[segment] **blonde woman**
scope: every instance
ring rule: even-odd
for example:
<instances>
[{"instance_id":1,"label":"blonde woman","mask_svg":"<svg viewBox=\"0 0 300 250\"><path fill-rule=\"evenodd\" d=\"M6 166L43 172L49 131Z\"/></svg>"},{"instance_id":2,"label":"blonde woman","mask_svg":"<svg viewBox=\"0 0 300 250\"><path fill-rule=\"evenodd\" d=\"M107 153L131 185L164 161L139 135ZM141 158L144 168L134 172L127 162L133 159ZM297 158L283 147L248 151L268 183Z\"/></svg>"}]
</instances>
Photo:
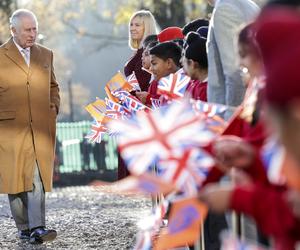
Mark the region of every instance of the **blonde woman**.
<instances>
[{"instance_id":1,"label":"blonde woman","mask_svg":"<svg viewBox=\"0 0 300 250\"><path fill-rule=\"evenodd\" d=\"M124 70L126 77L130 75L134 72L136 76L142 91L147 91L151 75L147 72L142 69L142 57L143 49L142 45L144 40L147 36L157 34L157 30L156 23L155 19L151 12L146 10L141 10L134 13L131 18L129 24L129 45L132 50L134 50L134 54L125 65Z\"/></svg>"}]
</instances>

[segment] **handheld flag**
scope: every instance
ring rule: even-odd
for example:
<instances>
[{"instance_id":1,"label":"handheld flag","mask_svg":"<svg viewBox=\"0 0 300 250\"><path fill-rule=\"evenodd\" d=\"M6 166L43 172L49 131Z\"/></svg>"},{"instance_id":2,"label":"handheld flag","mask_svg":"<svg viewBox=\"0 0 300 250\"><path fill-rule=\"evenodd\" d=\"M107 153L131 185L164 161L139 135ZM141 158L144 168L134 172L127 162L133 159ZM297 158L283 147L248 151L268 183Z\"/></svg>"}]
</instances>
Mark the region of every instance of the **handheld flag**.
<instances>
[{"instance_id":1,"label":"handheld flag","mask_svg":"<svg viewBox=\"0 0 300 250\"><path fill-rule=\"evenodd\" d=\"M167 228L162 230L158 239L154 247L155 250L165 250L177 247L180 247L188 245L192 245L200 236L200 232L201 224L203 224L206 217L208 211L207 206L202 203L196 198L190 198L188 199L180 200L173 203L171 209L169 223Z\"/></svg>"},{"instance_id":2,"label":"handheld flag","mask_svg":"<svg viewBox=\"0 0 300 250\"><path fill-rule=\"evenodd\" d=\"M157 89L157 93L163 95L168 99L176 99L184 96L185 91L190 80L190 77L189 77L184 74L178 73L174 73L176 74L171 74L167 76L160 79L158 83Z\"/></svg>"}]
</instances>

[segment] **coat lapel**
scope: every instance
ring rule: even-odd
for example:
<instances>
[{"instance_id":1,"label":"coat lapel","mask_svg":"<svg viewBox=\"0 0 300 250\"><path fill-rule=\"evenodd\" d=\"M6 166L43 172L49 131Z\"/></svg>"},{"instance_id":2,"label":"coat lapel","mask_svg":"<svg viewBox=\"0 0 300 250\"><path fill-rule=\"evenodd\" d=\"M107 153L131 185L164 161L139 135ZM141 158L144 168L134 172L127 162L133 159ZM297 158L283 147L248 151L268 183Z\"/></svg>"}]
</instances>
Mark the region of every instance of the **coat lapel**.
<instances>
[{"instance_id":1,"label":"coat lapel","mask_svg":"<svg viewBox=\"0 0 300 250\"><path fill-rule=\"evenodd\" d=\"M31 48L31 49L30 61L29 74L32 75L33 71L37 69L38 65L40 65L40 56L41 52L39 47L35 45L34 44Z\"/></svg>"},{"instance_id":2,"label":"coat lapel","mask_svg":"<svg viewBox=\"0 0 300 250\"><path fill-rule=\"evenodd\" d=\"M14 43L12 37L7 43L5 46L6 50L7 50L6 53L7 57L8 57L18 66L27 74L29 73L29 68L25 62L24 59L20 53L18 49Z\"/></svg>"}]
</instances>

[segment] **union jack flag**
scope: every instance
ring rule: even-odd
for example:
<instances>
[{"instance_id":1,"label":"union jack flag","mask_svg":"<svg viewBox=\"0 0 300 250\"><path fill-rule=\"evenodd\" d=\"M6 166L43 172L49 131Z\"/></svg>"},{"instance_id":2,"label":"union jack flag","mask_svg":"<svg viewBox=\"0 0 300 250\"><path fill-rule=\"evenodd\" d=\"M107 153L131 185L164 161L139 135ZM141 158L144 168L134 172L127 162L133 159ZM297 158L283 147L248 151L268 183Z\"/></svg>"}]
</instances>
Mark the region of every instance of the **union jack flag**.
<instances>
[{"instance_id":1,"label":"union jack flag","mask_svg":"<svg viewBox=\"0 0 300 250\"><path fill-rule=\"evenodd\" d=\"M279 184L285 184L285 182L284 178L282 174L282 170L285 160L286 154L285 150L281 144L275 139L274 138L270 138L268 142L264 145L261 151L261 157L264 164L264 166L266 170L268 178L272 183Z\"/></svg>"},{"instance_id":2,"label":"union jack flag","mask_svg":"<svg viewBox=\"0 0 300 250\"><path fill-rule=\"evenodd\" d=\"M113 119L127 119L125 118L126 114L126 111L123 106L110 100L106 98L105 100L106 104L106 115L109 117Z\"/></svg>"},{"instance_id":3,"label":"union jack flag","mask_svg":"<svg viewBox=\"0 0 300 250\"><path fill-rule=\"evenodd\" d=\"M162 102L158 99L151 98L151 101L152 107L154 110L160 108L161 103Z\"/></svg>"},{"instance_id":4,"label":"union jack flag","mask_svg":"<svg viewBox=\"0 0 300 250\"><path fill-rule=\"evenodd\" d=\"M125 108L131 112L134 112L146 109L147 107L138 100L138 99L131 95L127 95L129 96L124 96L124 100L123 104Z\"/></svg>"},{"instance_id":5,"label":"union jack flag","mask_svg":"<svg viewBox=\"0 0 300 250\"><path fill-rule=\"evenodd\" d=\"M214 132L218 134L222 133L227 125L227 122L222 118L227 110L229 110L229 107L225 105L204 102L199 100L191 100L192 105L196 113L203 117L204 120L208 128L209 128Z\"/></svg>"},{"instance_id":6,"label":"union jack flag","mask_svg":"<svg viewBox=\"0 0 300 250\"><path fill-rule=\"evenodd\" d=\"M199 100L193 100L192 98L191 102L194 109L197 113L204 114L210 117L216 116L223 117L225 113L229 108L228 106L220 104L214 103L210 103Z\"/></svg>"},{"instance_id":7,"label":"union jack flag","mask_svg":"<svg viewBox=\"0 0 300 250\"><path fill-rule=\"evenodd\" d=\"M127 77L127 81L133 88L133 90L137 91L141 91L138 81L136 77L135 72L132 73L132 74Z\"/></svg>"},{"instance_id":8,"label":"union jack flag","mask_svg":"<svg viewBox=\"0 0 300 250\"><path fill-rule=\"evenodd\" d=\"M112 92L113 96L117 97L121 102L124 102L126 96L130 96L130 93L127 91L120 89L117 90Z\"/></svg>"},{"instance_id":9,"label":"union jack flag","mask_svg":"<svg viewBox=\"0 0 300 250\"><path fill-rule=\"evenodd\" d=\"M177 188L185 193L185 196L192 196L197 194L198 190L202 183L206 178L210 170L214 164L213 159L207 154L203 151L197 148L185 150L182 155L177 156L173 155L165 159L159 161L157 165L159 170L158 169L158 174L160 178L165 181L172 184L176 185Z\"/></svg>"},{"instance_id":10,"label":"union jack flag","mask_svg":"<svg viewBox=\"0 0 300 250\"><path fill-rule=\"evenodd\" d=\"M101 143L103 135L108 131L108 129L100 123L95 120L93 121L91 128L91 132L84 138L90 139L88 140L94 143Z\"/></svg>"},{"instance_id":11,"label":"union jack flag","mask_svg":"<svg viewBox=\"0 0 300 250\"><path fill-rule=\"evenodd\" d=\"M190 77L186 76L185 74L175 73L176 74L171 74L167 76L160 79L158 83L157 92L162 95L166 96L166 98L171 99L176 99L184 96L185 91L188 84L190 80Z\"/></svg>"},{"instance_id":12,"label":"union jack flag","mask_svg":"<svg viewBox=\"0 0 300 250\"><path fill-rule=\"evenodd\" d=\"M130 120L122 121L112 121L109 126L113 131L120 131L118 142L120 151L128 166L129 170L136 174L140 174L146 171L150 165L160 159L168 158L173 152L186 150L185 149L190 146L203 146L210 142L215 136L205 125L201 120L194 112L191 107L187 102L181 103L172 103L171 105L162 107L161 109L149 112L138 112Z\"/></svg>"}]
</instances>

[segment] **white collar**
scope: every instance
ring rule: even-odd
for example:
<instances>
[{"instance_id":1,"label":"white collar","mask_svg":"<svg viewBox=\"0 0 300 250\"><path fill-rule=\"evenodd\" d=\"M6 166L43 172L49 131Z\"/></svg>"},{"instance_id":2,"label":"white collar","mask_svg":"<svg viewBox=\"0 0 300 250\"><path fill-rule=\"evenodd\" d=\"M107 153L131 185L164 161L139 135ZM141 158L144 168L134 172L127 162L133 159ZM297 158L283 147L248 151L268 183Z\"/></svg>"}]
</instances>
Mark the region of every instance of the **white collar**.
<instances>
[{"instance_id":1,"label":"white collar","mask_svg":"<svg viewBox=\"0 0 300 250\"><path fill-rule=\"evenodd\" d=\"M28 50L26 51L30 52L30 47L24 48L23 48L16 42L14 38L13 37L13 41L20 52L21 54L22 52L22 50Z\"/></svg>"}]
</instances>

